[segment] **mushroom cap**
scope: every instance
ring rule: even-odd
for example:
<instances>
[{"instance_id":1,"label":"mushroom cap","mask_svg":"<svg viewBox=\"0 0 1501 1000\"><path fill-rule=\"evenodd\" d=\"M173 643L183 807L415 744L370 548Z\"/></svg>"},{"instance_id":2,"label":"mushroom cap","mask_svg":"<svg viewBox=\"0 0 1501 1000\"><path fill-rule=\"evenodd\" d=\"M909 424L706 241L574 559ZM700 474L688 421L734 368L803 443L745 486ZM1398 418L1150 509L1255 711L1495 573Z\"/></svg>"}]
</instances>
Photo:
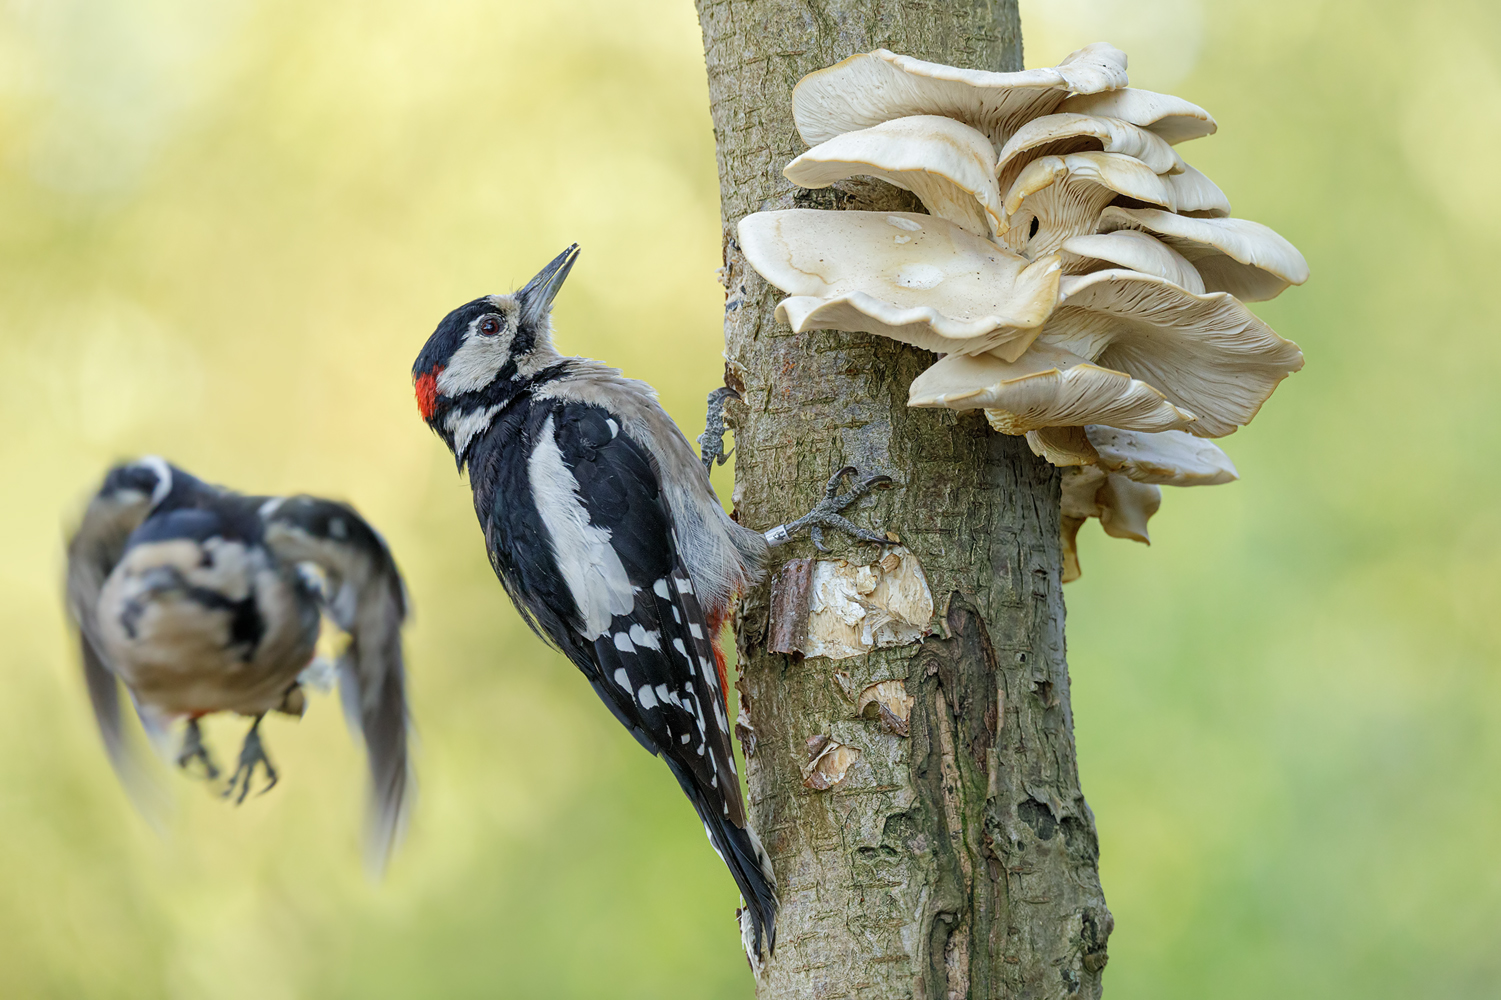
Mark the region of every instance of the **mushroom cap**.
<instances>
[{"instance_id":1,"label":"mushroom cap","mask_svg":"<svg viewBox=\"0 0 1501 1000\"><path fill-rule=\"evenodd\" d=\"M1131 228L1072 237L1063 244L1060 254L1065 273L1076 273L1092 268L1100 261L1161 277L1195 293L1203 293L1206 289L1199 273L1190 262L1170 246L1146 233Z\"/></svg>"},{"instance_id":2,"label":"mushroom cap","mask_svg":"<svg viewBox=\"0 0 1501 1000\"><path fill-rule=\"evenodd\" d=\"M918 376L909 387L909 407L983 408L992 427L1003 433L1019 435L1038 428L1099 423L1150 431L1182 428L1194 422L1194 415L1173 405L1156 389L1122 372L1105 369L1065 350L1034 344L1017 362L1008 362L992 354L968 356L949 354Z\"/></svg>"},{"instance_id":3,"label":"mushroom cap","mask_svg":"<svg viewBox=\"0 0 1501 1000\"><path fill-rule=\"evenodd\" d=\"M1061 485L1061 513L1064 518L1079 519L1098 516L1106 533L1113 537L1126 538L1150 544L1146 523L1160 507L1161 495L1158 486L1134 482L1123 475L1094 466L1064 469Z\"/></svg>"},{"instance_id":4,"label":"mushroom cap","mask_svg":"<svg viewBox=\"0 0 1501 1000\"><path fill-rule=\"evenodd\" d=\"M1172 145L1212 134L1217 130L1217 124L1207 111L1178 97L1135 88L1123 87L1106 91L1088 92L1081 91L1062 102L1059 111L1120 119L1150 130Z\"/></svg>"},{"instance_id":5,"label":"mushroom cap","mask_svg":"<svg viewBox=\"0 0 1501 1000\"><path fill-rule=\"evenodd\" d=\"M1036 429L1026 432L1026 440L1033 454L1042 457L1052 465L1063 468L1099 464L1099 454L1090 442L1084 426L1059 426Z\"/></svg>"},{"instance_id":6,"label":"mushroom cap","mask_svg":"<svg viewBox=\"0 0 1501 1000\"><path fill-rule=\"evenodd\" d=\"M1169 182L1172 175L1160 176L1136 158L1118 153L1087 151L1056 156L1042 156L1027 164L1005 195L1002 234L1008 245L1032 255L1056 252L1069 237L1095 233L1102 210L1119 195L1174 210L1177 201Z\"/></svg>"},{"instance_id":7,"label":"mushroom cap","mask_svg":"<svg viewBox=\"0 0 1501 1000\"><path fill-rule=\"evenodd\" d=\"M1101 510L1100 519L1103 530L1112 537L1129 539L1150 545L1147 523L1161 506L1161 492L1159 486L1136 482L1123 475L1113 473L1108 476L1096 496Z\"/></svg>"},{"instance_id":8,"label":"mushroom cap","mask_svg":"<svg viewBox=\"0 0 1501 1000\"><path fill-rule=\"evenodd\" d=\"M1137 229L1151 232L1190 261L1200 273L1207 291L1225 291L1244 301L1261 301L1273 298L1290 284L1302 284L1310 276L1306 260L1292 244L1267 226L1248 220L1229 218L1193 218L1153 209L1130 209L1111 205L1103 211L1098 228L1104 233Z\"/></svg>"},{"instance_id":9,"label":"mushroom cap","mask_svg":"<svg viewBox=\"0 0 1501 1000\"><path fill-rule=\"evenodd\" d=\"M938 217L918 214L794 209L750 214L739 222L739 241L748 261L766 280L791 295L778 308L778 315L800 333L810 329L840 329L876 333L940 353L975 353L993 349L1018 357L1036 336L1055 303L1061 269L1056 256L1030 261Z\"/></svg>"},{"instance_id":10,"label":"mushroom cap","mask_svg":"<svg viewBox=\"0 0 1501 1000\"><path fill-rule=\"evenodd\" d=\"M1108 472L1117 472L1136 482L1184 487L1224 484L1239 478L1234 466L1226 454L1211 442L1181 431L1145 433L1097 425L1081 427L1052 427L1027 432L1027 441L1033 452L1059 467L1097 465Z\"/></svg>"},{"instance_id":11,"label":"mushroom cap","mask_svg":"<svg viewBox=\"0 0 1501 1000\"><path fill-rule=\"evenodd\" d=\"M1085 522L1085 518L1070 516L1065 514L1060 517L1060 537L1062 561L1061 583L1069 583L1081 578L1082 572L1077 553L1077 533Z\"/></svg>"},{"instance_id":12,"label":"mushroom cap","mask_svg":"<svg viewBox=\"0 0 1501 1000\"><path fill-rule=\"evenodd\" d=\"M1222 292L1197 295L1157 276L1121 269L1109 269L1061 279L1059 306L1030 350L1058 347L1117 371L1128 372L1162 392L1166 399L1198 416L1190 431L1202 437L1221 437L1250 421L1281 380L1304 365L1298 345L1279 336L1234 297ZM1149 431L1171 429L1121 424L1113 420L1089 419L1070 423L1093 423Z\"/></svg>"},{"instance_id":13,"label":"mushroom cap","mask_svg":"<svg viewBox=\"0 0 1501 1000\"><path fill-rule=\"evenodd\" d=\"M1119 119L1069 113L1058 113L1037 118L1021 126L998 152L996 172L1002 190L1008 189L1027 162L1039 156L1064 154L1089 150L1120 153L1138 158L1158 175L1182 171L1182 160L1166 141L1150 131Z\"/></svg>"},{"instance_id":14,"label":"mushroom cap","mask_svg":"<svg viewBox=\"0 0 1501 1000\"><path fill-rule=\"evenodd\" d=\"M1071 54L1057 66L1007 73L962 69L920 60L881 49L852 57L803 77L793 92L794 120L803 139L812 147L846 132L867 128L892 119L916 115L938 115L959 120L984 132L998 148L1023 122L1052 112L1069 94L1091 94L1127 86L1126 54L1105 43L1094 43Z\"/></svg>"},{"instance_id":15,"label":"mushroom cap","mask_svg":"<svg viewBox=\"0 0 1501 1000\"><path fill-rule=\"evenodd\" d=\"M1146 433L1094 425L1084 428L1086 437L1099 456L1099 464L1108 471L1121 473L1134 482L1182 487L1226 484L1238 479L1238 473L1228 455L1212 442L1181 431Z\"/></svg>"},{"instance_id":16,"label":"mushroom cap","mask_svg":"<svg viewBox=\"0 0 1501 1000\"><path fill-rule=\"evenodd\" d=\"M1082 520L1100 515L1097 493L1109 475L1108 471L1092 465L1078 468L1066 469L1060 478L1061 490L1061 511L1063 516Z\"/></svg>"},{"instance_id":17,"label":"mushroom cap","mask_svg":"<svg viewBox=\"0 0 1501 1000\"><path fill-rule=\"evenodd\" d=\"M783 170L786 178L805 188L822 188L854 175L870 175L916 193L930 213L984 237L993 234L1001 221L1000 191L995 176L995 149L981 132L953 119L928 114L895 119L869 128L838 135L798 156Z\"/></svg>"},{"instance_id":18,"label":"mushroom cap","mask_svg":"<svg viewBox=\"0 0 1501 1000\"><path fill-rule=\"evenodd\" d=\"M1221 189L1212 181L1196 169L1185 163L1182 171L1167 176L1166 179L1173 193L1177 211L1181 213L1193 213L1211 217L1226 217L1231 213L1230 203Z\"/></svg>"}]
</instances>

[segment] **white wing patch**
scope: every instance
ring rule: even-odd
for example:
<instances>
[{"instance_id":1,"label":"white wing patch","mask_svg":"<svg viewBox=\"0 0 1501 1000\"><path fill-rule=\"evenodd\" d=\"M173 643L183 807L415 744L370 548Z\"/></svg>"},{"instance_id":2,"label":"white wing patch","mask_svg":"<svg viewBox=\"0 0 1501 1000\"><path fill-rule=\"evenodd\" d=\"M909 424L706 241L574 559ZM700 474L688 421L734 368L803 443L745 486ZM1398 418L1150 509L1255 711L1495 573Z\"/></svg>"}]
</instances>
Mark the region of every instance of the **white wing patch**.
<instances>
[{"instance_id":1,"label":"white wing patch","mask_svg":"<svg viewBox=\"0 0 1501 1000\"><path fill-rule=\"evenodd\" d=\"M660 632L655 630L648 631L639 624L632 624L630 630L629 637L634 646L660 651Z\"/></svg>"},{"instance_id":2,"label":"white wing patch","mask_svg":"<svg viewBox=\"0 0 1501 1000\"><path fill-rule=\"evenodd\" d=\"M579 484L565 464L555 439L553 416L548 416L542 427L537 444L528 459L528 472L539 514L549 534L554 557L584 621L579 631L590 642L607 632L613 616L628 614L634 607L633 587L617 554L610 543L611 531L592 524L578 492Z\"/></svg>"}]
</instances>

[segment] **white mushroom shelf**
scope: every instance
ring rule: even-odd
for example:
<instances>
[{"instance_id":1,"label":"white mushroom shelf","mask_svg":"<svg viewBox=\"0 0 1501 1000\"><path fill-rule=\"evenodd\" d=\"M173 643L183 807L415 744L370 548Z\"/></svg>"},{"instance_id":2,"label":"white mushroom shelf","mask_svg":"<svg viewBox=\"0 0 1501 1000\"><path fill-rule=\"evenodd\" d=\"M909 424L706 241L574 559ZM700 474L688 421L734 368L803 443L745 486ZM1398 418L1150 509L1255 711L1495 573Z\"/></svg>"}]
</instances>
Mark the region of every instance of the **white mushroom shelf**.
<instances>
[{"instance_id":1,"label":"white mushroom shelf","mask_svg":"<svg viewBox=\"0 0 1501 1000\"><path fill-rule=\"evenodd\" d=\"M910 386L909 406L982 410L996 432L1026 436L1032 451L1063 469L1062 522L1065 582L1079 576L1075 537L1085 518L1097 517L1108 534L1148 542L1147 521L1160 505L1160 486L1215 485L1236 479L1235 466L1208 438L1224 437L1250 421L1281 380L1303 366L1302 354L1246 308L1308 278L1308 267L1296 248L1265 225L1230 217L1230 202L1214 183L1183 160L1175 145L1215 133L1217 125L1207 111L1179 98L1128 87L1125 53L1100 42L1073 53L1056 67L1001 74L942 66L878 49L806 76L794 90L794 119L810 149L786 166L785 176L802 187L825 187L855 175L877 178L914 193L930 214L795 210L753 213L739 222L740 247L765 280L788 293L777 314L795 330L834 329L878 334L944 355Z\"/></svg>"}]
</instances>

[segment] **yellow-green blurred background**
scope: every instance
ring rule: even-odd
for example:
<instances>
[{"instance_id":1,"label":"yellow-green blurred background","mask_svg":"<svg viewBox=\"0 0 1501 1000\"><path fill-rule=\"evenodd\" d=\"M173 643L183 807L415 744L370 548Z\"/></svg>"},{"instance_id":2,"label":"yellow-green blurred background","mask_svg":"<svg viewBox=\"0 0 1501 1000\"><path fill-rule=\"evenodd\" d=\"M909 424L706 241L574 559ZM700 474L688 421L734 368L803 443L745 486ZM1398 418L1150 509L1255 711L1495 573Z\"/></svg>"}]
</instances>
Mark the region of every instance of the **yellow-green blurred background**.
<instances>
[{"instance_id":1,"label":"yellow-green blurred background","mask_svg":"<svg viewBox=\"0 0 1501 1000\"><path fill-rule=\"evenodd\" d=\"M0 633L0 997L750 997L731 916L735 893L674 784L518 621L486 565L465 486L414 410L408 368L428 332L450 306L519 283L573 239L585 250L558 308L561 345L650 379L687 427L720 373L717 191L699 36L689 0L397 2L393 0L3 0L0 10ZM1029 0L1023 7L1029 66L1101 37L1129 49L1136 85L1176 91L1213 111L1222 131L1182 150L1230 194L1238 214L1272 224L1310 258L1313 282L1257 309L1308 355L1251 428L1225 442L1244 478L1227 488L1168 492L1149 549L1085 531L1083 579L1066 592L1081 776L1099 825L1104 886L1116 919L1106 989L1127 998L1501 996L1501 485L1496 294L1501 225L1501 13L1484 0L1414 4L1325 0ZM235 810L184 779L164 839L134 815L99 749L59 606L62 533L110 460L149 451L247 491L317 491L353 500L393 543L416 601L408 654L420 737L421 795L409 840L383 884L368 883L359 865L360 763L332 699L315 700L306 720L270 722L269 746L285 777L274 793ZM209 730L221 759L234 753L242 723Z\"/></svg>"}]
</instances>

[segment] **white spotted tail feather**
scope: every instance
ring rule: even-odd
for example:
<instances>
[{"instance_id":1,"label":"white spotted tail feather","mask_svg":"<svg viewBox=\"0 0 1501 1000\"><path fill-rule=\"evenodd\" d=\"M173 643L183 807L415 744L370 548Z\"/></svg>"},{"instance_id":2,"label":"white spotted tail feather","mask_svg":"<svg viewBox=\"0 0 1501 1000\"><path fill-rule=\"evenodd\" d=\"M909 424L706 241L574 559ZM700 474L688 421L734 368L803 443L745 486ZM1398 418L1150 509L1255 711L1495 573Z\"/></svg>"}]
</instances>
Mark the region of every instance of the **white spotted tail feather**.
<instances>
[{"instance_id":1,"label":"white spotted tail feather","mask_svg":"<svg viewBox=\"0 0 1501 1000\"><path fill-rule=\"evenodd\" d=\"M774 947L777 903L771 862L747 821L734 758L724 678L705 614L680 561L669 574L636 591L632 612L612 618L609 631L594 641L594 653L607 690L602 695L640 742L666 762L697 811L712 845L730 870L746 902L748 957L757 966L763 941L768 949Z\"/></svg>"}]
</instances>

